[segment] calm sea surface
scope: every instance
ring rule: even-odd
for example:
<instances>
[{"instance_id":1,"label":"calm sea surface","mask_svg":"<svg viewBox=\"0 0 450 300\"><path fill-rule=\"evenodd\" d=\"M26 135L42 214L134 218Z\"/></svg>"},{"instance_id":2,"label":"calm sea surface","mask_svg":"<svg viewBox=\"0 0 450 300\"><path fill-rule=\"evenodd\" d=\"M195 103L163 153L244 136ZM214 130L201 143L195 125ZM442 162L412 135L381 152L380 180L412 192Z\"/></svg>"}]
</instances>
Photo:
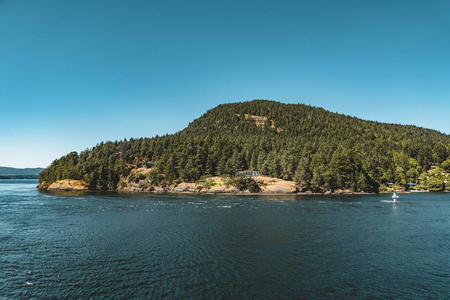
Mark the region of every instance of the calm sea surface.
<instances>
[{"instance_id":1,"label":"calm sea surface","mask_svg":"<svg viewBox=\"0 0 450 300\"><path fill-rule=\"evenodd\" d=\"M282 298L391 298L418 299L429 298L450 299L450 194L417 193L400 195L400 204L380 202L389 199L390 195L362 196L209 196L177 195L48 193L36 190L37 180L0 180L0 299L67 299L90 298L96 299L205 298L241 299Z\"/></svg>"}]
</instances>

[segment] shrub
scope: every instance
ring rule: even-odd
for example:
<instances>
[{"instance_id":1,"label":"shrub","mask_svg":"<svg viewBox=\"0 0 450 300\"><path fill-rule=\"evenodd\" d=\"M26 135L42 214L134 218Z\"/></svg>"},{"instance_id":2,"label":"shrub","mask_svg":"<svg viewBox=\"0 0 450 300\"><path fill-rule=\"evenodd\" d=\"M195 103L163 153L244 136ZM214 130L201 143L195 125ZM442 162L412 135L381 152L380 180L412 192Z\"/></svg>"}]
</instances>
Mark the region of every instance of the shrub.
<instances>
[{"instance_id":1,"label":"shrub","mask_svg":"<svg viewBox=\"0 0 450 300\"><path fill-rule=\"evenodd\" d=\"M146 177L145 175L140 172L131 172L128 177L127 179L130 181L135 182L133 183L138 183L140 181L145 179Z\"/></svg>"},{"instance_id":2,"label":"shrub","mask_svg":"<svg viewBox=\"0 0 450 300\"><path fill-rule=\"evenodd\" d=\"M147 179L145 180L143 180L139 182L138 187L138 188L143 189L148 189L152 187L152 186L151 182Z\"/></svg>"},{"instance_id":3,"label":"shrub","mask_svg":"<svg viewBox=\"0 0 450 300\"><path fill-rule=\"evenodd\" d=\"M211 179L203 179L198 182L198 183L202 185L204 188L209 189L215 185L216 185L215 181Z\"/></svg>"},{"instance_id":4,"label":"shrub","mask_svg":"<svg viewBox=\"0 0 450 300\"><path fill-rule=\"evenodd\" d=\"M229 184L230 184L236 188L241 191L249 190L252 193L260 192L261 191L260 187L256 181L251 177L247 177L240 175L237 176L229 180Z\"/></svg>"},{"instance_id":5,"label":"shrub","mask_svg":"<svg viewBox=\"0 0 450 300\"><path fill-rule=\"evenodd\" d=\"M127 182L123 180L118 183L118 187L124 188L127 187Z\"/></svg>"}]
</instances>

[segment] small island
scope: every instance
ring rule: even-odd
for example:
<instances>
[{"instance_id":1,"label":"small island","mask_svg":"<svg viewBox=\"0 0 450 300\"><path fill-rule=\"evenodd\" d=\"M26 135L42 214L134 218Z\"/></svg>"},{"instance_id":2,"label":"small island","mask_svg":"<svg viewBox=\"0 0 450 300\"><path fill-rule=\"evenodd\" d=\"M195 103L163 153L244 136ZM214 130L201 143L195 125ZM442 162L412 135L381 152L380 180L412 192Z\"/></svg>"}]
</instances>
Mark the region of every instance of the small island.
<instances>
[{"instance_id":1,"label":"small island","mask_svg":"<svg viewBox=\"0 0 450 300\"><path fill-rule=\"evenodd\" d=\"M73 152L55 161L39 174L39 190L88 190L142 192L236 193L317 193L322 194L339 193L373 193L397 191L450 191L450 136L437 131L418 127L369 121L327 111L323 109L302 104L286 104L265 100L219 105L191 123L186 129L171 135L111 142L101 142L91 149L79 153Z\"/></svg>"}]
</instances>

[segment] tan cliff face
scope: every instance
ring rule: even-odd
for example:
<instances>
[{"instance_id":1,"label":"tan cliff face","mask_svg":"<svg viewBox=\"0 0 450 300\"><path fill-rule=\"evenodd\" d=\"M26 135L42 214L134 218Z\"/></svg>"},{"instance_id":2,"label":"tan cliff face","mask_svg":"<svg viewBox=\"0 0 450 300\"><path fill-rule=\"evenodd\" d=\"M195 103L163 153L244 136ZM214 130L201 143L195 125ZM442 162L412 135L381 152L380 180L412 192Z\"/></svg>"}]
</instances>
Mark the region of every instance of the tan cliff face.
<instances>
[{"instance_id":1,"label":"tan cliff face","mask_svg":"<svg viewBox=\"0 0 450 300\"><path fill-rule=\"evenodd\" d=\"M262 192L269 193L281 193L283 194L294 193L298 192L298 184L292 181L288 181L276 178L265 176L256 176L258 177L254 177L255 181L258 183L261 188Z\"/></svg>"},{"instance_id":2,"label":"tan cliff face","mask_svg":"<svg viewBox=\"0 0 450 300\"><path fill-rule=\"evenodd\" d=\"M240 191L236 188L223 182L219 176L218 176L208 178L209 184L202 182L193 183L183 182L176 185L171 185L163 187L159 186L148 186L139 184L144 181L143 180L136 183L131 181L123 181L123 185L119 183L118 190L121 191L140 191L171 192L184 193L182 192L193 193L211 193L215 194L230 193L249 193L249 191ZM256 176L258 177L253 177L262 190L258 193L277 194L289 194L298 192L298 184L292 181L286 181L281 179L264 176Z\"/></svg>"},{"instance_id":3,"label":"tan cliff face","mask_svg":"<svg viewBox=\"0 0 450 300\"><path fill-rule=\"evenodd\" d=\"M224 182L219 176L209 177L206 181L193 183L182 182L175 185L151 186L147 185L145 180L139 180L136 182L124 179L118 184L117 190L124 192L164 192L187 193L200 193L223 194L242 194L251 193L248 190L242 191L231 185ZM295 182L266 176L256 176L252 178L256 181L260 188L259 194L312 194L314 192L306 191ZM42 190L57 191L89 191L88 184L81 180L71 180L67 179L57 181L50 184L44 181L36 187ZM335 191L325 191L321 193L329 194L331 193L338 194L354 194L354 192L347 190L337 190Z\"/></svg>"},{"instance_id":4,"label":"tan cliff face","mask_svg":"<svg viewBox=\"0 0 450 300\"><path fill-rule=\"evenodd\" d=\"M77 191L88 190L88 185L82 180L74 180L64 179L66 180L61 180L54 182L50 185L45 182L40 183L38 186L39 189L46 190L73 190Z\"/></svg>"}]
</instances>

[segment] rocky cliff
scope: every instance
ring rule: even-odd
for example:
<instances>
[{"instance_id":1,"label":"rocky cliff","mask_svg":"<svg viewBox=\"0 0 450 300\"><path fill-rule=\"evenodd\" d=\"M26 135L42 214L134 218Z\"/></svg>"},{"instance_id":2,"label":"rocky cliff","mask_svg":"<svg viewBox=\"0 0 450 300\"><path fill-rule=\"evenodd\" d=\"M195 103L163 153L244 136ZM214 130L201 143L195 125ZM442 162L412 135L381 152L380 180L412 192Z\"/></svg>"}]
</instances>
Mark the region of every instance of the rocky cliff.
<instances>
[{"instance_id":1,"label":"rocky cliff","mask_svg":"<svg viewBox=\"0 0 450 300\"><path fill-rule=\"evenodd\" d=\"M42 190L63 190L70 191L68 190L79 191L88 190L88 186L84 181L80 180L71 180L68 179L64 180L60 180L49 184L45 181L40 184L36 187Z\"/></svg>"}]
</instances>

